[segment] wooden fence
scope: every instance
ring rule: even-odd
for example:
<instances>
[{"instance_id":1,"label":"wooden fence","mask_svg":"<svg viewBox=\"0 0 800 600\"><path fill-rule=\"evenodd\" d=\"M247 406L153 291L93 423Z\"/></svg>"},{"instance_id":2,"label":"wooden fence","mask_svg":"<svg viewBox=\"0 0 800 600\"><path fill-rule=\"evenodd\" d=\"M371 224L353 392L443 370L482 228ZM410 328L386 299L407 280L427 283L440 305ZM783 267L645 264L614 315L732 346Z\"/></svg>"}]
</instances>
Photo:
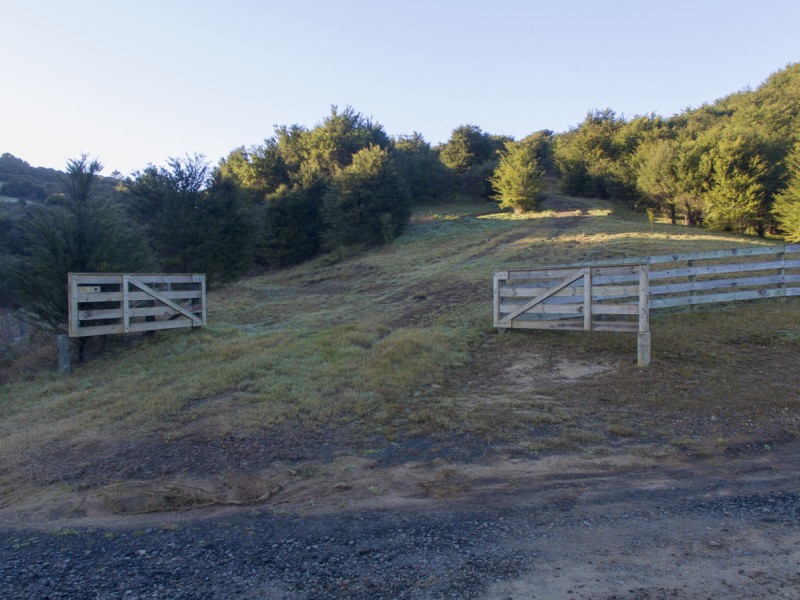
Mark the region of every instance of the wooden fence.
<instances>
[{"instance_id":1,"label":"wooden fence","mask_svg":"<svg viewBox=\"0 0 800 600\"><path fill-rule=\"evenodd\" d=\"M800 295L800 245L755 247L647 257L499 272L494 273L494 325L500 330L511 328L583 330L629 331L638 333L638 364L646 367L650 362L650 313L654 311L702 304L794 296Z\"/></svg>"},{"instance_id":2,"label":"wooden fence","mask_svg":"<svg viewBox=\"0 0 800 600\"><path fill-rule=\"evenodd\" d=\"M77 337L150 331L189 327L198 327L206 324L206 291L205 274L124 274L102 273L70 273L68 277L69 295L69 337Z\"/></svg>"}]
</instances>

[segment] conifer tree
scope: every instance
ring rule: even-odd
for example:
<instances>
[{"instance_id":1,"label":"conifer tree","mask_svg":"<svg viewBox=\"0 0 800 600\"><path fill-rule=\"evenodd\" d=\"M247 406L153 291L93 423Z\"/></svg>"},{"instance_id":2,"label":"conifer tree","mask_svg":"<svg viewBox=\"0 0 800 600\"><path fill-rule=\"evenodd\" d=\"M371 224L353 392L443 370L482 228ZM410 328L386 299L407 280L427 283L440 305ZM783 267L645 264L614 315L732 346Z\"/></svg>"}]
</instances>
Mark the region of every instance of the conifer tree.
<instances>
[{"instance_id":1,"label":"conifer tree","mask_svg":"<svg viewBox=\"0 0 800 600\"><path fill-rule=\"evenodd\" d=\"M20 264L13 272L11 277L20 303L27 315L44 327L57 332L65 332L67 321L67 273L72 272L132 272L151 268L153 263L143 232L127 218L119 204L112 199L99 197L96 193L97 174L102 170L101 163L84 156L68 161L64 182L65 194L46 204L26 206L27 218L21 221L25 250Z\"/></svg>"},{"instance_id":2,"label":"conifer tree","mask_svg":"<svg viewBox=\"0 0 800 600\"><path fill-rule=\"evenodd\" d=\"M371 247L388 243L402 232L410 216L410 197L404 182L392 164L387 150L376 146L371 146L355 154L350 165L335 175L330 189L325 197L322 213L326 229L323 235L326 246L330 249L359 246Z\"/></svg>"},{"instance_id":3,"label":"conifer tree","mask_svg":"<svg viewBox=\"0 0 800 600\"><path fill-rule=\"evenodd\" d=\"M501 153L499 163L490 180L495 192L494 198L499 201L499 208L511 208L517 214L527 211L537 210L541 203L542 181L542 172L537 161L536 147L532 144L521 142L506 142L505 150Z\"/></svg>"},{"instance_id":4,"label":"conifer tree","mask_svg":"<svg viewBox=\"0 0 800 600\"><path fill-rule=\"evenodd\" d=\"M162 269L171 272L205 272L211 283L231 279L244 273L252 263L253 227L244 209L244 197L234 178L212 173L202 155L183 158L170 158L166 167L149 166L144 171L137 173L127 192L127 200L130 212L146 229Z\"/></svg>"},{"instance_id":5,"label":"conifer tree","mask_svg":"<svg viewBox=\"0 0 800 600\"><path fill-rule=\"evenodd\" d=\"M776 197L773 209L773 213L786 240L793 243L800 243L800 143L788 157L789 173L788 185Z\"/></svg>"}]
</instances>

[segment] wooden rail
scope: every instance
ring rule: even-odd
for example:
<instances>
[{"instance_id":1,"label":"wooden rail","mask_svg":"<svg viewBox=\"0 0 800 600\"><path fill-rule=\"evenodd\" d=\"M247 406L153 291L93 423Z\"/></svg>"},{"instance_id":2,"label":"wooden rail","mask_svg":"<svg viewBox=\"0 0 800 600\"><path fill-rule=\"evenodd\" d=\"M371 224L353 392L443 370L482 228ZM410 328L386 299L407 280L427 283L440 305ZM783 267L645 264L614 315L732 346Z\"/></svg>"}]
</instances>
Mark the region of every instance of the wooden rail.
<instances>
[{"instance_id":1,"label":"wooden rail","mask_svg":"<svg viewBox=\"0 0 800 600\"><path fill-rule=\"evenodd\" d=\"M656 256L498 272L494 273L494 324L500 331L509 328L622 331L638 332L638 364L646 367L650 362L650 312L677 307L800 295L800 245L743 248Z\"/></svg>"},{"instance_id":2,"label":"wooden rail","mask_svg":"<svg viewBox=\"0 0 800 600\"><path fill-rule=\"evenodd\" d=\"M206 291L205 274L135 274L101 273L70 273L68 277L69 295L69 337L77 337L138 332L201 326L206 324Z\"/></svg>"}]
</instances>

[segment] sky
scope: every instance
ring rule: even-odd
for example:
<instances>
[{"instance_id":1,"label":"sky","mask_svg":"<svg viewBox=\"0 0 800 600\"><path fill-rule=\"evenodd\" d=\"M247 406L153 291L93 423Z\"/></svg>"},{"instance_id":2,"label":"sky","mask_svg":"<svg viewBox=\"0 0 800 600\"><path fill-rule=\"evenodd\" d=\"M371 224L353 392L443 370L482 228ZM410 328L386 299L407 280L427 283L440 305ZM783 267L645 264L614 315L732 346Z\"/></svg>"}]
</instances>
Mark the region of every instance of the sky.
<instances>
[{"instance_id":1,"label":"sky","mask_svg":"<svg viewBox=\"0 0 800 600\"><path fill-rule=\"evenodd\" d=\"M105 176L117 171L126 176L151 164L164 166L168 158L202 154L213 166L236 147L257 145L273 135L275 126L298 124L311 128L323 120L334 106L351 107L383 126L389 136L419 132L433 145L446 142L454 128L471 123L487 132L521 138L542 128L560 132L579 124L590 110L608 108L625 117L653 113L667 117L764 82L771 74L800 59L800 3L795 0L726 1L568 0L281 0L0 0L0 148L34 165L63 170L67 160L85 153L103 162Z\"/></svg>"}]
</instances>

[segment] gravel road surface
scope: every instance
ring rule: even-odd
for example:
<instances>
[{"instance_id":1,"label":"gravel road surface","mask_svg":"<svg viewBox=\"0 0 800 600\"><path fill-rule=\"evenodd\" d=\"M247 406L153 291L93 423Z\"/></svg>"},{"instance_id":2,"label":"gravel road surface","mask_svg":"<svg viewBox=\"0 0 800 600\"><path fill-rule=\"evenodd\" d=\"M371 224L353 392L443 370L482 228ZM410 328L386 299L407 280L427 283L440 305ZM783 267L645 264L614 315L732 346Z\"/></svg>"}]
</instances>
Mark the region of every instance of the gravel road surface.
<instances>
[{"instance_id":1,"label":"gravel road surface","mask_svg":"<svg viewBox=\"0 0 800 600\"><path fill-rule=\"evenodd\" d=\"M800 598L800 513L797 460L800 449L792 449L777 460L755 462L735 476L715 472L715 465L679 469L663 467L569 478L546 486L527 480L504 491L475 489L459 497L321 511L278 511L268 506L159 514L83 524L5 525L0 532L0 597L9 599L280 598L516 598L635 599L680 598Z\"/></svg>"}]
</instances>

